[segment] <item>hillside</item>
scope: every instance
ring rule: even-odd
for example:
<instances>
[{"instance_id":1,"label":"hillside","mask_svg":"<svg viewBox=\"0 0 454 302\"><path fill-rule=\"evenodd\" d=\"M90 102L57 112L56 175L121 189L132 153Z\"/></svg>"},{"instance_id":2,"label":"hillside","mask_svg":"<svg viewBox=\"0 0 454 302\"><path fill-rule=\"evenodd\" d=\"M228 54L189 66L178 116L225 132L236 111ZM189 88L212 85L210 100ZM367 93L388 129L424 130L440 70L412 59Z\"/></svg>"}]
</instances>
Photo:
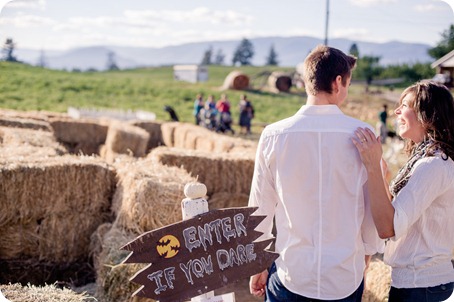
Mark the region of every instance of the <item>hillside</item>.
<instances>
[{"instance_id":1,"label":"hillside","mask_svg":"<svg viewBox=\"0 0 454 302\"><path fill-rule=\"evenodd\" d=\"M123 46L97 46L72 49L66 51L17 49L17 56L19 60L35 65L43 54L47 67L54 69L65 69L70 70L75 69L86 70L92 68L99 70L105 70L109 52L114 52L117 64L121 69L149 66L158 66L178 64L199 64L205 51L212 46L214 55L220 49L225 56L224 63L230 66L233 52L240 42L236 40L229 41L214 41L185 44L160 48L143 48ZM384 65L406 63L410 64L420 62L431 62L431 58L426 54L431 45L422 44L406 43L395 41L384 43L375 43L349 40L345 39L332 39L329 44L344 51L348 52L353 43L357 44L361 56L367 55L380 56L380 63ZM257 66L263 65L273 44L277 53L280 66L293 67L304 60L305 55L316 45L323 43L321 39L310 37L300 36L296 37L271 37L251 39L255 53L252 63Z\"/></svg>"}]
</instances>

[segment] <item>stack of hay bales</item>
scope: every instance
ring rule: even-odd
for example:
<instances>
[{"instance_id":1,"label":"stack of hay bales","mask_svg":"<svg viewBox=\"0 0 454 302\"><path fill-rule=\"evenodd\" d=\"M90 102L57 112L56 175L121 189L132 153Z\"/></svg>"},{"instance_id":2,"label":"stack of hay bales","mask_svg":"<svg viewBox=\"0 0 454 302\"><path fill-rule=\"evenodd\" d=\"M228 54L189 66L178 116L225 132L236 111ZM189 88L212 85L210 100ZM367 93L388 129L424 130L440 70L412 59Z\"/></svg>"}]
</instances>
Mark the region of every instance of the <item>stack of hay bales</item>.
<instances>
[{"instance_id":1,"label":"stack of hay bales","mask_svg":"<svg viewBox=\"0 0 454 302\"><path fill-rule=\"evenodd\" d=\"M44 130L36 130L24 128L0 127L0 158L7 158L11 160L15 158L32 157L38 157L42 158L59 156L67 153L66 148L57 142L52 133Z\"/></svg>"},{"instance_id":2,"label":"stack of hay bales","mask_svg":"<svg viewBox=\"0 0 454 302\"><path fill-rule=\"evenodd\" d=\"M239 154L235 153L218 153L189 150L185 150L177 148L157 147L147 156L163 164L170 166L182 167L207 186L208 195L221 192L228 192L231 194L249 194L254 165L254 153L252 152Z\"/></svg>"},{"instance_id":3,"label":"stack of hay bales","mask_svg":"<svg viewBox=\"0 0 454 302\"><path fill-rule=\"evenodd\" d=\"M147 146L147 151L149 151L154 148L160 146L164 144L162 136L161 128L162 122L154 121L133 121L129 123L131 124L131 125L139 127L147 131L149 135L149 140Z\"/></svg>"},{"instance_id":4,"label":"stack of hay bales","mask_svg":"<svg viewBox=\"0 0 454 302\"><path fill-rule=\"evenodd\" d=\"M217 192L215 192L209 197L208 201L210 210L226 208L235 207L243 207L248 205L249 195L244 193Z\"/></svg>"},{"instance_id":5,"label":"stack of hay bales","mask_svg":"<svg viewBox=\"0 0 454 302\"><path fill-rule=\"evenodd\" d=\"M92 245L94 253L94 261L97 274L97 297L102 301L154 301L149 299L144 299L131 296L140 286L128 280L144 266L137 264L120 264L130 252L118 249L145 232L174 223L182 219L181 210L181 201L184 197L184 184L196 181L185 170L174 167L168 167L149 159L129 159L123 158L113 163L117 171L119 180L112 207L116 215L116 219L112 225L101 225L92 237Z\"/></svg>"},{"instance_id":6,"label":"stack of hay bales","mask_svg":"<svg viewBox=\"0 0 454 302\"><path fill-rule=\"evenodd\" d=\"M116 217L114 225L126 230L132 231L138 234L158 228L181 220L181 200L185 198L183 190L186 183L196 181L185 170L177 167L166 166L151 159L141 159L128 163L116 162L115 165L119 181L117 189L114 196L112 207Z\"/></svg>"},{"instance_id":7,"label":"stack of hay bales","mask_svg":"<svg viewBox=\"0 0 454 302\"><path fill-rule=\"evenodd\" d=\"M164 145L170 147L174 147L175 145L175 129L181 124L178 122L166 122L161 125L161 132Z\"/></svg>"},{"instance_id":8,"label":"stack of hay bales","mask_svg":"<svg viewBox=\"0 0 454 302\"><path fill-rule=\"evenodd\" d=\"M227 90L227 89L240 90L245 90L249 88L250 81L248 76L242 72L237 70L230 72L225 79L223 84L222 89Z\"/></svg>"},{"instance_id":9,"label":"stack of hay bales","mask_svg":"<svg viewBox=\"0 0 454 302\"><path fill-rule=\"evenodd\" d=\"M33 260L47 268L51 264L56 266L80 262L86 263L89 256L90 237L99 225L111 219L110 206L116 182L114 170L100 159L91 157L78 157L67 155L58 157L0 157L0 227L0 258L3 262L20 263L20 259ZM27 267L27 275L33 275L33 269L41 271L39 265L33 268Z\"/></svg>"},{"instance_id":10,"label":"stack of hay bales","mask_svg":"<svg viewBox=\"0 0 454 302\"><path fill-rule=\"evenodd\" d=\"M85 118L81 119L74 119L67 117L50 117L49 121L54 131L54 135L58 141L65 145L70 153L77 154L81 153L88 155L99 154L100 146L105 143L109 125L109 121L102 121L94 119Z\"/></svg>"},{"instance_id":11,"label":"stack of hay bales","mask_svg":"<svg viewBox=\"0 0 454 302\"><path fill-rule=\"evenodd\" d=\"M141 157L146 154L148 143L151 135L144 129L126 123L116 122L112 122L109 127L105 143L106 144L102 147L101 156L109 162L113 162L118 155L123 154L127 154L136 157Z\"/></svg>"},{"instance_id":12,"label":"stack of hay bales","mask_svg":"<svg viewBox=\"0 0 454 302\"><path fill-rule=\"evenodd\" d=\"M252 141L231 137L213 132L205 128L187 123L170 122L166 123L163 123L161 127L163 141L166 147L174 147L189 150L198 150L207 152L230 153L237 153L250 152L254 153L256 151L257 143Z\"/></svg>"},{"instance_id":13,"label":"stack of hay bales","mask_svg":"<svg viewBox=\"0 0 454 302\"><path fill-rule=\"evenodd\" d=\"M20 302L31 302L29 301L38 302L83 302L85 301L96 300L88 295L83 293L79 294L69 289L62 289L58 288L54 285L47 285L43 287L37 287L32 285L24 286L17 284L1 285L0 283L0 290L9 301Z\"/></svg>"},{"instance_id":14,"label":"stack of hay bales","mask_svg":"<svg viewBox=\"0 0 454 302\"><path fill-rule=\"evenodd\" d=\"M26 118L1 116L3 117L0 117L0 126L7 127L23 128L28 129L41 130L50 132L53 130L52 129L49 123L45 121L38 120Z\"/></svg>"}]
</instances>

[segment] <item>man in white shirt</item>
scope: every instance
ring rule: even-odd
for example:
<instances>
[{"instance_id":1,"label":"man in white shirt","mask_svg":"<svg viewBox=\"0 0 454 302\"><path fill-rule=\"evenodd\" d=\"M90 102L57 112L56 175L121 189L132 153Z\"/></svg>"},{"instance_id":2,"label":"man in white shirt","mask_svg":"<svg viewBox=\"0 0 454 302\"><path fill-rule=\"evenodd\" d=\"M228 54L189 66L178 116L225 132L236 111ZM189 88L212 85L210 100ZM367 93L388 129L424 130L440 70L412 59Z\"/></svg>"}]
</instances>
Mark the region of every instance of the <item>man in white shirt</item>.
<instances>
[{"instance_id":1,"label":"man in white shirt","mask_svg":"<svg viewBox=\"0 0 454 302\"><path fill-rule=\"evenodd\" d=\"M260 239L272 238L273 218L275 219L276 233L275 250L281 255L269 269L250 278L250 291L254 296L266 296L265 301L361 301L364 283L363 278L368 255L383 251L384 244L377 234L370 211L366 191L367 173L350 138L358 126L371 128L368 124L344 115L339 108L347 96L351 78L351 72L356 63L356 58L345 54L337 49L325 46L318 46L305 59L303 79L308 96L306 104L293 116L270 125L263 130L258 146L249 202L249 206L259 207L255 214L267 216L257 229L265 233Z\"/></svg>"}]
</instances>

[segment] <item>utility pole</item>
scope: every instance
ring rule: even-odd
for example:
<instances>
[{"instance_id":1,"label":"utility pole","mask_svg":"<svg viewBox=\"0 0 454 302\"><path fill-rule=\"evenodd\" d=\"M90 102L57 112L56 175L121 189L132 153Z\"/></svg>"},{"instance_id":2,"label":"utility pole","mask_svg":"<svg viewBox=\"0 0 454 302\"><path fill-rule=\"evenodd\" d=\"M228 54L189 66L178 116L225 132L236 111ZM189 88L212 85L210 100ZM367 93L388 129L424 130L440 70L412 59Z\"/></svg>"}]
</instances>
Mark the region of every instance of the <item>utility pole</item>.
<instances>
[{"instance_id":1,"label":"utility pole","mask_svg":"<svg viewBox=\"0 0 454 302\"><path fill-rule=\"evenodd\" d=\"M325 36L324 45L328 46L328 32L329 16L329 0L326 0L326 15L325 32Z\"/></svg>"}]
</instances>

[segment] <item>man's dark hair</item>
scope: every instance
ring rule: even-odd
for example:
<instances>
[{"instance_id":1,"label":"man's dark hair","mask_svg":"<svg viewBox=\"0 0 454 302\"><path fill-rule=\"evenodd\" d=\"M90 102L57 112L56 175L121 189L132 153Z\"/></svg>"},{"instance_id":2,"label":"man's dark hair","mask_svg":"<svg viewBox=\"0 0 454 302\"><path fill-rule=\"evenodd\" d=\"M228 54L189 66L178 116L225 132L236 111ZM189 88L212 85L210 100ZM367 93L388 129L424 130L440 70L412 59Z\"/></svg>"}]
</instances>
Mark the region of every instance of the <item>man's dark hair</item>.
<instances>
[{"instance_id":1,"label":"man's dark hair","mask_svg":"<svg viewBox=\"0 0 454 302\"><path fill-rule=\"evenodd\" d=\"M332 84L335 80L337 76L341 76L343 85L347 85L347 79L351 76L351 72L356 64L356 57L348 55L337 49L323 45L319 45L314 49L311 52L306 58L303 65L304 66L303 77L307 94L315 95L320 92L332 93Z\"/></svg>"}]
</instances>

